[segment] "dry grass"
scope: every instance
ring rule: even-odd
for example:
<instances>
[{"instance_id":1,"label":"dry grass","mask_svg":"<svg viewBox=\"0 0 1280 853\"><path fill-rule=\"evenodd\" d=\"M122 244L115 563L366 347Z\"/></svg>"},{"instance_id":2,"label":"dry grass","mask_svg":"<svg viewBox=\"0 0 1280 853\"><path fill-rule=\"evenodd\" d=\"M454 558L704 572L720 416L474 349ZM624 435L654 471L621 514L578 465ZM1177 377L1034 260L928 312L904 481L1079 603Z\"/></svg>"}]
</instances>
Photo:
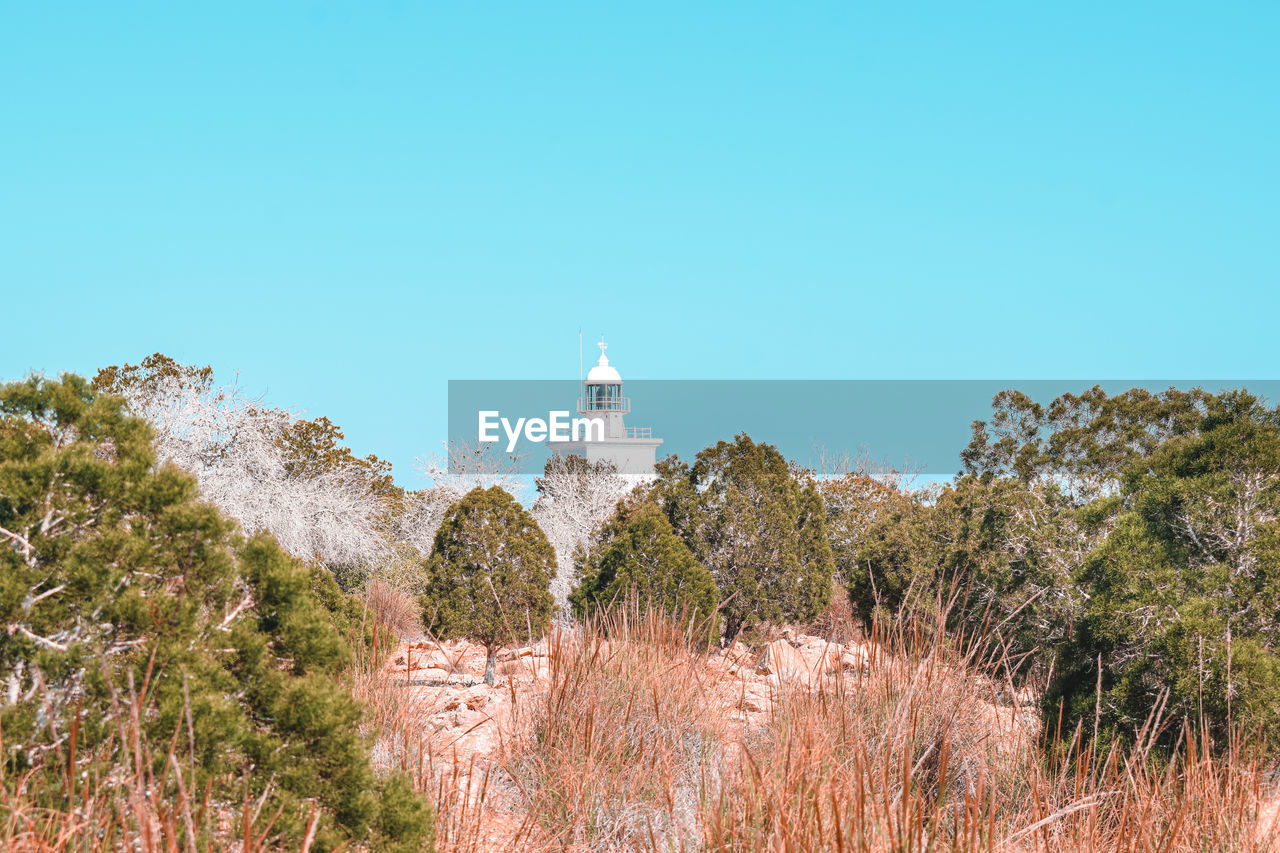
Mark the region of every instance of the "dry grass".
<instances>
[{"instance_id":1,"label":"dry grass","mask_svg":"<svg viewBox=\"0 0 1280 853\"><path fill-rule=\"evenodd\" d=\"M421 701L421 694L408 692L385 670L392 638L411 639L421 634L420 613L411 597L392 586L373 581L368 594L368 613L374 637L373 652L360 657L354 669L353 692L366 708L364 727L374 743L374 765L405 772L417 791L433 803L435 826L435 850L441 853L491 853L524 850L535 825L530 818L518 820L512 825L493 827L498 820L490 803L492 791L509 783L509 778L491 765L460 754L456 743L434 740L429 719L444 701ZM404 614L412 606L412 620ZM408 678L411 671L397 677Z\"/></svg>"},{"instance_id":2,"label":"dry grass","mask_svg":"<svg viewBox=\"0 0 1280 853\"><path fill-rule=\"evenodd\" d=\"M1203 741L1189 740L1168 760L1159 759L1151 749L1161 721L1154 713L1138 746L1129 752L1081 750L1079 733L1057 760L1046 763L1042 757L1053 752L1035 738L1038 722L1027 708L998 705L995 684L978 673L974 654L965 657L948 645L899 628L874 639L882 652L866 674L839 676L813 690L797 689L782 693L760 738L746 747L735 774L708 798L703 849L717 851L785 850L900 851L971 850L1082 851L1260 851L1277 849L1280 831L1259 824L1259 812L1266 799L1261 752L1237 739L1217 758Z\"/></svg>"},{"instance_id":3,"label":"dry grass","mask_svg":"<svg viewBox=\"0 0 1280 853\"><path fill-rule=\"evenodd\" d=\"M1280 847L1280 831L1259 824L1259 814L1269 796L1259 750L1240 740L1215 753L1199 740L1187 738L1174 756L1160 760L1151 750L1156 716L1138 747L1126 753L1082 750L1078 738L1052 762L1037 739L1038 721L1030 708L998 704L998 686L974 660L929 632L910 632L900 625L873 638L871 667L818 682L781 687L763 724L736 730L710 689L706 656L680 627L652 613L646 619L622 618L554 637L548 689L528 710L507 764L551 850L862 851L1008 850L1013 851L1265 851Z\"/></svg>"},{"instance_id":4,"label":"dry grass","mask_svg":"<svg viewBox=\"0 0 1280 853\"><path fill-rule=\"evenodd\" d=\"M358 663L353 688L368 707L379 763L406 771L436 808L437 847L444 853L538 850L583 851L1082 851L1089 853L1177 853L1280 850L1280 827L1273 826L1276 796L1258 745L1242 737L1215 749L1198 736L1185 736L1173 757L1156 755L1151 745L1162 720L1154 714L1136 748L1101 753L1069 737L1067 749L1045 749L1043 728L1031 707L1002 704L994 667L975 646L967 656L934 631L909 631L904 623L868 638L869 666L810 682L775 683L767 714L739 715L723 695L723 679L696 627L631 608L577 629L554 632L539 680L506 688L514 712L490 761L460 752L456 741L434 740L427 719L437 708L387 679L384 641ZM268 850L273 818L250 800L219 805L193 790L169 743L149 744L136 722L146 708L145 687L122 694L111 761L75 754L72 745L19 778L0 778L0 849L28 851ZM370 606L376 635L399 632L393 609ZM178 778L183 795L171 802L156 794Z\"/></svg>"},{"instance_id":5,"label":"dry grass","mask_svg":"<svg viewBox=\"0 0 1280 853\"><path fill-rule=\"evenodd\" d=\"M405 637L412 636L421 632L421 611L413 595L378 575L370 580L365 595L366 605L375 625L398 636Z\"/></svg>"},{"instance_id":6,"label":"dry grass","mask_svg":"<svg viewBox=\"0 0 1280 853\"><path fill-rule=\"evenodd\" d=\"M157 853L184 851L207 853L232 849L253 853L278 849L273 829L281 813L269 814L263 808L265 797L250 799L247 790L239 803L212 801L209 788L195 785L195 770L177 757L177 739L193 737L190 707L169 742L153 743L141 724L151 709L146 682L136 689L130 674L127 693L113 693L115 731L103 746L90 754L77 750L78 719L72 726L67 743L15 778L6 776L4 763L0 761L0 849L28 853L92 853L121 850ZM309 850L320 811L312 809L303 850Z\"/></svg>"},{"instance_id":7,"label":"dry grass","mask_svg":"<svg viewBox=\"0 0 1280 853\"><path fill-rule=\"evenodd\" d=\"M437 849L445 853L480 853L487 849L483 841L484 806L489 787L488 769L457 760L457 755L438 749L430 738L426 719L435 709L412 702L410 694L388 681L377 668L368 668L358 672L354 690L368 709L366 724L376 743L374 753L375 764L407 773L414 782L415 790L429 798L435 810Z\"/></svg>"},{"instance_id":8,"label":"dry grass","mask_svg":"<svg viewBox=\"0 0 1280 853\"><path fill-rule=\"evenodd\" d=\"M573 633L558 631L551 636L547 687L516 722L517 742L505 766L519 785L533 816L557 849L594 850L645 849L662 839L665 846L684 847L697 844L701 795L721 769L722 747L727 734L723 721L706 712L711 705L705 650L694 638L700 634L699 626L683 626L662 618L641 619L633 606L619 609L614 616Z\"/></svg>"},{"instance_id":9,"label":"dry grass","mask_svg":"<svg viewBox=\"0 0 1280 853\"><path fill-rule=\"evenodd\" d=\"M863 633L847 593L841 582L833 579L832 585L833 589L831 601L819 616L805 629L805 633L816 636L834 643L847 644L862 641Z\"/></svg>"},{"instance_id":10,"label":"dry grass","mask_svg":"<svg viewBox=\"0 0 1280 853\"><path fill-rule=\"evenodd\" d=\"M942 653L884 657L864 674L840 675L811 689L797 687L780 693L763 731L742 747L742 758L728 782L708 797L709 806L704 816L706 850L878 850L985 849L995 834L990 820L1001 802L1026 798L1025 768L1034 762L1033 745L1013 711L1000 712L986 702L985 684Z\"/></svg>"}]
</instances>

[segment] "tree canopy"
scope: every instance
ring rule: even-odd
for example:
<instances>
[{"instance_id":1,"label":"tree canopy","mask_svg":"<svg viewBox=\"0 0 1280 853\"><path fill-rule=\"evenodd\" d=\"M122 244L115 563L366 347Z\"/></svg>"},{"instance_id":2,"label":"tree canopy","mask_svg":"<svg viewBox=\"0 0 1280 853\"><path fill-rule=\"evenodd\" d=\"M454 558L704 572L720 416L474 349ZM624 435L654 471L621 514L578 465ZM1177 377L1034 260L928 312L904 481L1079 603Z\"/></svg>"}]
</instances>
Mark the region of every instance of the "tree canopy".
<instances>
[{"instance_id":1,"label":"tree canopy","mask_svg":"<svg viewBox=\"0 0 1280 853\"><path fill-rule=\"evenodd\" d=\"M560 574L552 582L552 591L559 606L567 606L574 578L568 576L573 571L576 551L587 545L597 527L612 515L620 499L636 484L618 473L614 465L606 461L593 462L574 454L552 454L545 465L543 475L534 480L538 497L531 508L531 512L555 549Z\"/></svg>"},{"instance_id":2,"label":"tree canopy","mask_svg":"<svg viewBox=\"0 0 1280 853\"><path fill-rule=\"evenodd\" d=\"M203 496L237 521L247 532L270 531L287 551L303 559L321 561L340 577L366 575L370 565L387 561L393 554L389 534L394 515L401 509L402 496L390 477L390 465L374 456L358 458L343 443L343 432L324 416L311 421L245 396L237 385L216 385L212 369L185 366L157 352L134 365L104 367L94 380L95 389L124 398L128 411L152 424L156 456L194 474Z\"/></svg>"},{"instance_id":3,"label":"tree canopy","mask_svg":"<svg viewBox=\"0 0 1280 853\"><path fill-rule=\"evenodd\" d=\"M38 377L0 387L0 540L0 621L0 678L6 690L0 712L7 771L48 768L51 755L60 774L65 761L114 760L124 748L117 731L133 700L140 724L157 741L172 742L184 766L189 763L218 800L238 803L246 785L281 815L273 831L284 839L300 837L312 801L323 808L318 844L326 848L348 840L376 838L382 845L418 849L429 842L429 815L421 799L401 796L406 780L375 778L358 726L361 711L338 677L350 658L350 648L320 596L343 610L342 596L322 569L312 569L287 554L266 534L245 538L235 523L198 498L195 480L172 466L156 466L149 425L126 414L119 398L99 394L82 378L68 375L57 381ZM158 774L166 796L177 797L173 775Z\"/></svg>"},{"instance_id":4,"label":"tree canopy","mask_svg":"<svg viewBox=\"0 0 1280 853\"><path fill-rule=\"evenodd\" d=\"M699 563L658 506L650 500L620 501L614 515L601 525L593 537L590 549L580 549L576 569L579 582L569 597L576 615L582 616L633 596L640 607L653 607L674 614L686 614L713 624L719 594L709 571Z\"/></svg>"},{"instance_id":5,"label":"tree canopy","mask_svg":"<svg viewBox=\"0 0 1280 853\"><path fill-rule=\"evenodd\" d=\"M424 621L430 632L443 639L463 637L485 645L490 651L490 670L485 677L492 683L492 655L497 646L533 639L529 633L540 636L549 628L553 604L548 585L557 568L553 548L530 514L506 491L496 486L487 489L475 488L450 508L436 536L434 552L428 562L428 587L423 599Z\"/></svg>"},{"instance_id":6,"label":"tree canopy","mask_svg":"<svg viewBox=\"0 0 1280 853\"><path fill-rule=\"evenodd\" d=\"M867 614L877 604L895 608L960 591L950 624L991 628L1004 649L1029 659L1053 675L1044 698L1047 718L1066 717L1058 731L1068 736L1079 723L1087 736L1130 741L1157 707L1170 719L1196 723L1224 744L1233 728L1263 732L1273 744L1280 733L1280 453L1280 413L1243 390L1169 389L1158 394L1135 388L1112 397L1096 386L1079 395L1065 394L1044 406L1014 389L996 395L992 419L973 424L973 440L963 454L965 474L932 495L912 496L873 519L840 558L854 602ZM1162 731L1167 742L1177 738L1177 725Z\"/></svg>"},{"instance_id":7,"label":"tree canopy","mask_svg":"<svg viewBox=\"0 0 1280 853\"><path fill-rule=\"evenodd\" d=\"M953 631L990 640L1017 665L1013 673L1020 678L1032 670L1044 671L1058 643L1066 637L1080 601L1070 574L1089 542L1074 510L1056 491L1011 480L967 475L939 489L911 495L867 493L872 509L850 512L833 523L835 530L861 522L856 536L846 535L832 544L852 602L865 623L906 610L918 616L946 616L945 625Z\"/></svg>"},{"instance_id":8,"label":"tree canopy","mask_svg":"<svg viewBox=\"0 0 1280 853\"><path fill-rule=\"evenodd\" d=\"M808 621L818 615L830 600L833 566L822 500L813 482L791 468L777 449L740 433L733 442L722 441L699 452L692 467L671 456L661 463L652 494L699 562L708 568L724 602L721 612L729 638L758 620L776 623Z\"/></svg>"},{"instance_id":9,"label":"tree canopy","mask_svg":"<svg viewBox=\"0 0 1280 853\"><path fill-rule=\"evenodd\" d=\"M1222 740L1232 724L1264 733L1272 743L1280 734L1280 415L1243 391L1202 397L1203 411L1140 460L1128 466L1122 479L1118 513L1109 535L1078 569L1075 579L1089 595L1073 640L1065 646L1045 703L1053 710L1062 702L1069 721L1098 719L1102 736L1130 738L1156 704L1163 702L1172 716L1204 722ZM1102 694L1097 695L1100 662Z\"/></svg>"}]
</instances>

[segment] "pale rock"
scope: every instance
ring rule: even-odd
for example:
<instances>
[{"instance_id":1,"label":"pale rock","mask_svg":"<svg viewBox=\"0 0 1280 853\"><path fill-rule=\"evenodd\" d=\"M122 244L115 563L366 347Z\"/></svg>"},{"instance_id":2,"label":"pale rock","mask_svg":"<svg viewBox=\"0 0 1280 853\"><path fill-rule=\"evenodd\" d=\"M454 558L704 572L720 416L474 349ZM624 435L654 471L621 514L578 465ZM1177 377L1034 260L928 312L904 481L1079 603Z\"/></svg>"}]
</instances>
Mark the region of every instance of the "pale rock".
<instances>
[{"instance_id":1,"label":"pale rock","mask_svg":"<svg viewBox=\"0 0 1280 853\"><path fill-rule=\"evenodd\" d=\"M810 670L803 656L785 640L775 640L764 647L756 667L756 673L762 675L777 675L782 681L796 678L807 679L810 674Z\"/></svg>"},{"instance_id":2,"label":"pale rock","mask_svg":"<svg viewBox=\"0 0 1280 853\"><path fill-rule=\"evenodd\" d=\"M811 677L838 671L842 669L841 660L842 647L838 644L833 643L817 638L805 639L798 651L805 661L806 668Z\"/></svg>"},{"instance_id":3,"label":"pale rock","mask_svg":"<svg viewBox=\"0 0 1280 853\"><path fill-rule=\"evenodd\" d=\"M868 652L864 647L845 647L839 657L841 667L846 671L868 672L870 667L870 660Z\"/></svg>"},{"instance_id":4,"label":"pale rock","mask_svg":"<svg viewBox=\"0 0 1280 853\"><path fill-rule=\"evenodd\" d=\"M728 675L744 677L748 676L752 667L752 663L755 657L749 648L738 639L731 646L715 653L712 657L723 669Z\"/></svg>"},{"instance_id":5,"label":"pale rock","mask_svg":"<svg viewBox=\"0 0 1280 853\"><path fill-rule=\"evenodd\" d=\"M488 717L482 712L464 709L453 712L450 721L453 728L461 728L468 729L479 726L488 721Z\"/></svg>"}]
</instances>

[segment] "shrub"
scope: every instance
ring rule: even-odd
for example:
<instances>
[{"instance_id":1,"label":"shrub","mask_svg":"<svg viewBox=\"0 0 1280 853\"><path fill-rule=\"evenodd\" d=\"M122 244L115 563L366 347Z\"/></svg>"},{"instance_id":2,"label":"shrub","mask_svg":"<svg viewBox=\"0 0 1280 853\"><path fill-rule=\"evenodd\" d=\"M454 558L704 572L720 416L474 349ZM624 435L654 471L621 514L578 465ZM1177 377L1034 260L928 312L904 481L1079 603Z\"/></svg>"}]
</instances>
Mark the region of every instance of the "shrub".
<instances>
[{"instance_id":1,"label":"shrub","mask_svg":"<svg viewBox=\"0 0 1280 853\"><path fill-rule=\"evenodd\" d=\"M419 847L427 843L431 826L425 802L389 801L398 814L384 814L365 745L356 732L361 710L337 678L350 660L350 648L334 622L334 613L351 615L345 596L323 583L328 609L316 595L316 576L263 533L245 540L234 523L197 498L195 480L171 467L155 469L148 425L124 414L119 399L96 395L83 379L69 375L56 382L36 377L0 388L0 538L0 621L0 673L7 699L0 712L6 780L26 771L37 773L53 808L67 768L137 765L118 733L130 712L138 739L171 744L172 759L190 770L188 784L207 791L215 803L238 803L246 795L261 800L260 822L284 842L301 838L316 803L315 843L320 849L371 836L379 825L395 826L396 837L385 841ZM164 800L181 795L161 753L151 791Z\"/></svg>"},{"instance_id":2,"label":"shrub","mask_svg":"<svg viewBox=\"0 0 1280 853\"><path fill-rule=\"evenodd\" d=\"M921 611L946 607L948 628L975 638L987 633L1023 674L1047 666L1058 644L1065 640L1081 599L1071 576L1088 537L1075 512L1054 489L986 476L965 476L932 494L897 497L880 509L862 535L836 547L837 562L843 569L850 598L867 625L878 613L886 617L904 608Z\"/></svg>"},{"instance_id":3,"label":"shrub","mask_svg":"<svg viewBox=\"0 0 1280 853\"><path fill-rule=\"evenodd\" d=\"M1055 714L1061 702L1069 723L1080 721L1104 738L1132 739L1154 705L1167 704L1167 715L1202 723L1221 745L1236 726L1263 733L1272 745L1280 738L1280 548L1280 416L1244 393L1211 398L1196 428L1167 440L1125 476L1115 528L1079 569L1078 580L1090 593L1080 625L1063 653L1045 702Z\"/></svg>"},{"instance_id":4,"label":"shrub","mask_svg":"<svg viewBox=\"0 0 1280 853\"><path fill-rule=\"evenodd\" d=\"M698 562L657 505L650 501L634 503L619 502L617 513L597 530L591 550L580 552L577 568L579 583L569 597L576 615L583 616L632 595L643 609L651 607L671 614L685 613L704 621L713 619L718 601L718 592L709 572Z\"/></svg>"},{"instance_id":5,"label":"shrub","mask_svg":"<svg viewBox=\"0 0 1280 853\"><path fill-rule=\"evenodd\" d=\"M691 468L673 457L659 465L659 479L651 492L698 560L708 568L725 603L721 610L729 639L754 621L785 622L807 621L818 615L830 600L833 567L822 501L814 485L799 478L774 446L756 443L742 433L731 443L722 441L700 452Z\"/></svg>"},{"instance_id":6,"label":"shrub","mask_svg":"<svg viewBox=\"0 0 1280 853\"><path fill-rule=\"evenodd\" d=\"M550 543L531 516L505 490L495 486L488 489L475 488L451 507L436 536L434 552L428 563L428 589L423 598L424 621L429 631L441 639L463 637L485 645L488 653L485 681L492 685L497 647L515 643L528 634L541 636L549 628L553 602L548 586L557 568Z\"/></svg>"}]
</instances>

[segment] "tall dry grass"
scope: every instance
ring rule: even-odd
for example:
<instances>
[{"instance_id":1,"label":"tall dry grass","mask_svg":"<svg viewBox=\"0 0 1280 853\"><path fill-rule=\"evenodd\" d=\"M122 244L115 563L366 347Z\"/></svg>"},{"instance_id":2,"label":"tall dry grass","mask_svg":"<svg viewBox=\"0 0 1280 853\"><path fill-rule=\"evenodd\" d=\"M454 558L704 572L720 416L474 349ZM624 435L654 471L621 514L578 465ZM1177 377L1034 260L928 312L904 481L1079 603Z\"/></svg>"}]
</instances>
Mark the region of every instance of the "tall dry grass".
<instances>
[{"instance_id":1,"label":"tall dry grass","mask_svg":"<svg viewBox=\"0 0 1280 853\"><path fill-rule=\"evenodd\" d=\"M1154 753L1155 729L1170 723L1154 713L1137 748L1100 753L1076 735L1065 749L1049 750L1034 708L1010 703L1011 689L1000 685L1001 660L991 660L980 643L962 647L936 630L918 630L902 622L869 638L870 666L812 684L777 684L770 711L757 726L737 727L712 680L707 651L686 627L654 613L635 619L635 611L554 635L546 689L525 706L506 763L546 850L865 851L1264 851L1280 847L1280 829L1266 825L1261 816L1270 792L1260 747L1240 737L1217 751L1190 733L1171 756Z\"/></svg>"},{"instance_id":2,"label":"tall dry grass","mask_svg":"<svg viewBox=\"0 0 1280 853\"><path fill-rule=\"evenodd\" d=\"M1278 848L1280 829L1259 822L1268 795L1262 748L1237 737L1216 755L1207 742L1188 734L1177 751L1166 756L1154 753L1155 734L1166 722L1154 711L1133 750L1100 753L1076 732L1065 750L1048 748L1047 732L1028 708L1003 702L1010 692L986 675L1006 668L982 665L982 646L963 654L937 631L913 632L900 625L873 638L879 650L866 672L839 675L815 688L783 690L759 739L744 745L743 758L726 784L708 798L703 849L715 851L785 850L900 851L976 850L1059 851L1264 851Z\"/></svg>"},{"instance_id":3,"label":"tall dry grass","mask_svg":"<svg viewBox=\"0 0 1280 853\"><path fill-rule=\"evenodd\" d=\"M863 631L848 595L840 580L833 578L831 601L813 622L805 628L805 633L836 643L845 644L860 642L863 638Z\"/></svg>"},{"instance_id":4,"label":"tall dry grass","mask_svg":"<svg viewBox=\"0 0 1280 853\"><path fill-rule=\"evenodd\" d=\"M706 667L705 625L694 620L673 620L651 612L643 615L633 602L575 632L556 630L551 637L545 689L532 701L517 706L516 739L504 768L517 781L534 820L557 849L594 850L646 849L659 843L680 848L696 847L701 830L699 820L704 792L719 782L728 730L723 720L709 713L711 677Z\"/></svg>"},{"instance_id":5,"label":"tall dry grass","mask_svg":"<svg viewBox=\"0 0 1280 853\"><path fill-rule=\"evenodd\" d=\"M441 709L448 697L404 689L412 671L390 674L385 665L398 640L414 640L422 637L421 614L412 595L390 584L375 580L368 589L366 617L372 630L373 643L357 660L353 672L353 692L365 707L364 729L374 744L373 757L375 765L407 773L417 791L433 804L435 827L435 850L439 853L496 853L526 849L536 824L528 817L494 829L495 817L489 801L494 789L510 784L510 778L494 765L461 755L457 741L434 739L430 718Z\"/></svg>"},{"instance_id":6,"label":"tall dry grass","mask_svg":"<svg viewBox=\"0 0 1280 853\"><path fill-rule=\"evenodd\" d=\"M408 637L420 634L422 630L422 615L418 603L412 594L380 576L376 576L370 580L364 595L368 615L376 628L397 637Z\"/></svg>"},{"instance_id":7,"label":"tall dry grass","mask_svg":"<svg viewBox=\"0 0 1280 853\"><path fill-rule=\"evenodd\" d=\"M440 702L420 701L420 696L404 690L379 667L363 666L357 672L353 688L356 695L367 707L365 726L375 742L373 757L376 765L406 773L413 782L415 790L430 800L434 810L436 850L442 853L485 853L498 850L489 839L487 802L492 787L502 782L494 778L495 768L460 755L457 744L440 743L431 737L432 731L428 718L439 710ZM508 833L503 848L517 851L533 825L530 820L525 827L516 827Z\"/></svg>"},{"instance_id":8,"label":"tall dry grass","mask_svg":"<svg viewBox=\"0 0 1280 853\"><path fill-rule=\"evenodd\" d=\"M963 659L943 644L909 647L900 635L891 653L880 643L869 667L812 686L781 689L763 729L742 745L742 757L728 783L710 795L704 818L706 850L875 850L986 849L998 834L993 822L1004 803L1023 800L1027 792L1026 767L1035 761L1033 739L1026 736L1029 714L990 705L990 684L965 668Z\"/></svg>"},{"instance_id":9,"label":"tall dry grass","mask_svg":"<svg viewBox=\"0 0 1280 853\"><path fill-rule=\"evenodd\" d=\"M867 665L811 682L772 682L767 713L739 714L701 626L629 604L578 628L553 631L543 669L505 687L513 712L491 761L459 751L459 739L433 739L428 719L436 711L428 691L408 691L387 678L386 654L403 632L412 600L387 589L367 613L376 639L359 656L352 687L366 705L379 763L408 772L436 808L437 846L442 853L485 853L500 850L629 851L1083 851L1089 853L1173 853L1280 850L1280 799L1262 745L1242 734L1217 746L1190 726L1171 755L1156 752L1156 732L1181 723L1153 713L1133 748L1099 750L1078 732L1063 738L1003 682L1006 662L981 642L962 643L905 618L865 639ZM149 740L140 723L150 711L146 683L118 692L112 739L89 755L73 735L33 769L9 776L0 763L0 849L20 851L269 851L276 817L247 795L234 802L213 802L175 746L190 734L188 717L162 743Z\"/></svg>"},{"instance_id":10,"label":"tall dry grass","mask_svg":"<svg viewBox=\"0 0 1280 853\"><path fill-rule=\"evenodd\" d=\"M5 762L0 761L0 849L24 853L91 853L124 850L146 853L212 853L229 850L256 853L279 849L273 831L280 814L263 810L267 792L255 799L248 796L248 784L239 802L212 799L211 784L197 785L195 768L179 759L179 739L195 738L189 702L171 739L155 743L142 723L153 710L146 681L136 688L130 672L126 691L113 691L112 732L106 742L89 752L78 747L79 719L73 721L66 742L17 775L7 774ZM313 807L301 850L309 851L321 813ZM8 754L0 734L0 756Z\"/></svg>"}]
</instances>

